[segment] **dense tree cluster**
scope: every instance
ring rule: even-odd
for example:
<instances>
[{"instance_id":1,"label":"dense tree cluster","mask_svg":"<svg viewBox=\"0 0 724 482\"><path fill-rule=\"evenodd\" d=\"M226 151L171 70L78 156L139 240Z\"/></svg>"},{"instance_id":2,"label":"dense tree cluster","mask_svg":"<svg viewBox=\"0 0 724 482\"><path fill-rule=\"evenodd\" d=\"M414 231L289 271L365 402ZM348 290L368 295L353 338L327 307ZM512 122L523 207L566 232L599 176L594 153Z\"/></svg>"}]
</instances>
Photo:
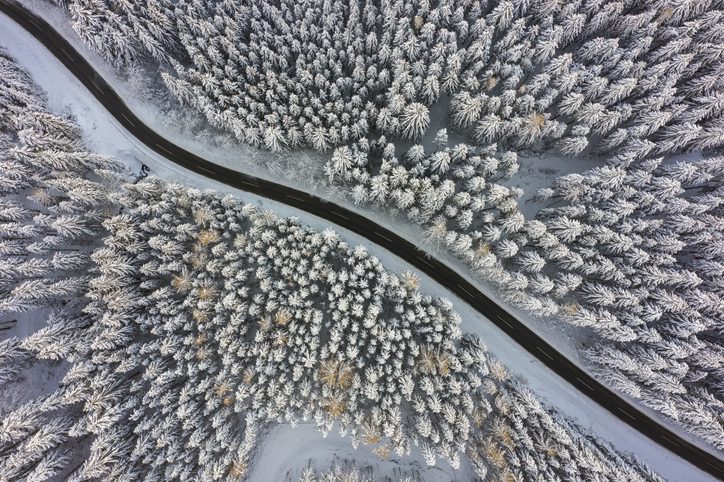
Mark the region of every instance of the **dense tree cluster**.
<instances>
[{"instance_id":1,"label":"dense tree cluster","mask_svg":"<svg viewBox=\"0 0 724 482\"><path fill-rule=\"evenodd\" d=\"M410 2L281 2L277 4L261 1L238 4L234 2L154 1L154 12L166 12L166 18L156 30L169 26L166 37L172 70L163 74L167 85L178 99L202 112L213 125L232 131L241 141L275 150L306 145L322 151L357 140L372 130L404 138L420 138L430 123L429 106L459 87L463 67L473 63L473 55L467 55L458 43L476 44L477 32L470 32L472 21L483 14L480 6L460 2L436 8ZM143 12L126 6L126 2L73 0L67 3L76 27L83 37L92 37L97 30L104 39L107 27L94 23L94 19L112 17L123 24L114 31L148 28ZM133 36L116 36L107 47L93 40L90 44L114 62L133 60L130 54L119 56L118 52L146 51L163 61L167 55L155 48L149 50Z\"/></svg>"},{"instance_id":2,"label":"dense tree cluster","mask_svg":"<svg viewBox=\"0 0 724 482\"><path fill-rule=\"evenodd\" d=\"M495 241L507 233L512 234L523 228L524 220L518 209L518 198L523 194L521 189L504 186L496 181L515 173L518 167L516 154L512 151L496 157L495 148L478 148L462 143L448 147L448 132L443 129L437 132L431 153L427 153L423 145L413 145L400 159L395 154L394 145L383 137L373 142L363 139L350 146L337 149L326 167L327 174L336 182L349 184L353 200L359 204L370 203L403 213L414 222L427 227L431 238L447 247L455 254L469 261L472 266L483 271L494 262L484 251ZM376 173L372 175L366 168L373 163L369 159L375 159Z\"/></svg>"},{"instance_id":3,"label":"dense tree cluster","mask_svg":"<svg viewBox=\"0 0 724 482\"><path fill-rule=\"evenodd\" d=\"M172 68L163 77L176 98L202 112L213 125L232 131L243 142L276 150L306 145L322 151L367 137L420 138L430 125L430 107L441 100L448 102L450 123L484 147L496 142L516 147L551 147L568 156L591 148L597 152L617 151L627 157L642 152L664 153L721 146L722 116L722 4L721 0L627 1L579 0L563 4L551 0L484 2L453 0L432 4L426 0L302 2L256 0L242 4L221 0L210 2L151 0L131 3L119 0L68 0L68 7L78 33L113 63L129 64L144 53Z\"/></svg>"},{"instance_id":4,"label":"dense tree cluster","mask_svg":"<svg viewBox=\"0 0 724 482\"><path fill-rule=\"evenodd\" d=\"M119 165L108 159L88 152L83 148L78 127L68 120L50 113L27 75L0 50L0 391L12 391L12 384L24 375L24 369L43 364L45 360L72 359L76 350L77 337L93 320L81 312L86 302L84 296L94 266L89 255L97 239L105 233L100 221L114 209L110 198ZM4 416L0 428L0 480L44 480L51 477L71 460L65 448L72 423L69 413L79 394L61 390L44 398L31 401ZM14 334L31 332L29 336L19 337ZM6 412L8 407L0 407L0 412Z\"/></svg>"},{"instance_id":5,"label":"dense tree cluster","mask_svg":"<svg viewBox=\"0 0 724 482\"><path fill-rule=\"evenodd\" d=\"M490 414L478 413L477 424L484 420L483 429L476 433L468 448L468 453L478 476L483 479L492 475L495 480L575 480L616 481L663 480L648 469L642 467L630 456L623 456L593 436L581 432L565 418L545 408L531 392L518 382L499 384L487 384L486 391L492 398L492 410ZM610 472L610 466L618 467L614 473Z\"/></svg>"},{"instance_id":6,"label":"dense tree cluster","mask_svg":"<svg viewBox=\"0 0 724 482\"><path fill-rule=\"evenodd\" d=\"M165 1L152 0L141 2L96 0L84 1L48 0L67 9L73 19L72 28L92 48L103 55L106 60L118 67L133 65L141 61L152 59L160 60L169 59L165 51L174 45L173 38L174 27L171 21L172 7Z\"/></svg>"},{"instance_id":7,"label":"dense tree cluster","mask_svg":"<svg viewBox=\"0 0 724 482\"><path fill-rule=\"evenodd\" d=\"M17 380L21 366L62 359L67 369L55 389L36 397L21 397L16 407L0 406L0 480L197 480L244 479L260 431L271 423L314 423L321 431L339 430L357 444L369 445L379 457L420 450L430 465L442 456L456 467L462 457L472 457L478 477L512 474L567 480L660 480L646 468L607 449L534 399L476 339L460 334L459 318L449 301L421 294L415 274L394 275L361 246L350 247L331 230L318 232L235 199L150 179L120 185L118 164L84 150L77 126L46 111L25 74L4 55L0 57L0 167L1 322L11 324L0 343L0 380L3 390L13 391L24 386ZM6 317L16 315L34 323L47 317L47 326L21 338L12 337L18 326ZM521 442L514 449L488 441L492 429ZM511 410L512 397L526 397L525 412ZM551 450L538 455L542 443Z\"/></svg>"},{"instance_id":8,"label":"dense tree cluster","mask_svg":"<svg viewBox=\"0 0 724 482\"><path fill-rule=\"evenodd\" d=\"M102 424L95 436L126 431L131 439L121 463L105 458L102 473L154 473L163 478L207 478L216 473L244 473L259 428L273 422L313 423L323 432L334 430L350 436L354 445L367 444L381 457L407 454L417 446L431 466L440 455L457 468L463 455L475 454L478 475L505 470L490 465L489 456L468 443L476 433L490 433L485 418L498 412L510 414L499 395L510 382L504 367L489 356L478 340L460 335L459 318L448 301L420 294L418 278L408 271L399 277L389 272L361 246L350 247L330 230L316 232L290 220L225 197L149 180L127 187L123 213L105 222L111 234L93 255L101 274L91 282L89 311L101 319L89 330L94 349L89 357L101 365L108 389L116 393L115 423ZM591 469L615 480L626 470L603 452L596 454L596 466L576 465L576 452L566 452L562 463L539 457L527 470L543 476L562 475L561 466L584 477ZM571 432L557 425L541 405L534 413L548 421L529 429L541 436L556 429L569 441ZM134 452L141 440L144 448L163 447L163 456L149 461L145 450ZM135 373L141 377L131 385L121 382ZM649 476L635 466L631 473L643 479ZM581 442L588 452L595 449L589 441ZM186 466L166 463L186 459ZM536 444L519 450L536 452Z\"/></svg>"},{"instance_id":9,"label":"dense tree cluster","mask_svg":"<svg viewBox=\"0 0 724 482\"><path fill-rule=\"evenodd\" d=\"M724 38L722 2L686 0L672 1L577 1L564 3L543 0L490 2L491 11L481 22L485 24L490 47L484 66L471 86L465 86L452 96L450 121L481 143L500 142L519 147L550 146L565 155L579 154L588 148L599 153L613 151L626 158L648 152L663 153L706 149L722 145L722 113L724 108L721 80L724 68L720 45Z\"/></svg>"},{"instance_id":10,"label":"dense tree cluster","mask_svg":"<svg viewBox=\"0 0 724 482\"><path fill-rule=\"evenodd\" d=\"M724 409L722 322L724 315L724 157L714 156L695 160L664 163L661 159L647 159L627 168L605 167L559 179L552 188L540 194L563 204L541 210L539 216L545 227L562 243L542 250L542 255L554 265L550 268L560 276L575 280L577 287L568 296L562 315L572 324L595 329L605 341L591 347L586 353L600 368L601 377L614 386L679 422L717 447L724 448L721 419Z\"/></svg>"},{"instance_id":11,"label":"dense tree cluster","mask_svg":"<svg viewBox=\"0 0 724 482\"><path fill-rule=\"evenodd\" d=\"M462 394L476 388L466 375L478 359L457 352L454 341L460 336L457 319L448 302L423 296L417 290L417 279L411 273L399 278L389 273L361 247L349 248L333 231L313 232L291 220L241 204L232 197L222 198L152 181L129 186L124 213L106 222L111 234L104 248L93 253L102 275L93 281L89 297L99 299L91 308L114 324L98 323L94 337L100 346L92 358L99 360L108 358L108 372L123 377L112 361L123 361L123 372L131 372L142 366L156 366L144 381L142 406L155 409L157 420L148 425L149 446L155 446L153 429L161 424L177 436L169 442L167 459L196 458L198 465L187 464L187 470L204 470L207 461L233 463L210 450L223 450L245 463L252 444L243 445L243 427L267 423L313 421L322 431L331 431L336 423L340 431L375 444L387 439L396 452L408 453L413 437L405 407L414 404L423 413L446 407L451 418L436 420L431 433L418 437L446 457L455 460L468 435L470 410L459 397L444 388L454 383ZM435 375L440 369L447 383L415 383L418 376ZM221 432L240 445L229 450L217 445ZM106 275L104 260L111 262L113 270ZM225 422L219 427L211 425L215 417ZM171 470L162 464L149 470ZM165 413L180 414L169 420ZM119 292L126 295L118 305Z\"/></svg>"}]
</instances>

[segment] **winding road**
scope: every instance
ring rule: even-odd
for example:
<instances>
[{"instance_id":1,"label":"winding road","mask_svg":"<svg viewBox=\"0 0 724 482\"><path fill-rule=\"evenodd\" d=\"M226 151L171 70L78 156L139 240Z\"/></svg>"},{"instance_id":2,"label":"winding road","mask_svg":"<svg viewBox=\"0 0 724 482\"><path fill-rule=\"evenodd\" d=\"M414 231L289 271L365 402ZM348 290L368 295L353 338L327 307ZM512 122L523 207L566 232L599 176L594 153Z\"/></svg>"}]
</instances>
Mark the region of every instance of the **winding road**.
<instances>
[{"instance_id":1,"label":"winding road","mask_svg":"<svg viewBox=\"0 0 724 482\"><path fill-rule=\"evenodd\" d=\"M141 121L126 105L113 89L66 39L49 24L14 0L0 0L0 10L20 25L38 40L74 74L123 127L151 149L179 166L224 184L292 206L341 226L362 236L395 254L453 292L487 318L548 367L595 402L623 421L662 446L719 479L724 481L724 462L712 454L685 440L644 413L590 376L521 322L493 301L451 268L421 251L412 243L357 213L301 191L265 180L212 163L170 142Z\"/></svg>"}]
</instances>

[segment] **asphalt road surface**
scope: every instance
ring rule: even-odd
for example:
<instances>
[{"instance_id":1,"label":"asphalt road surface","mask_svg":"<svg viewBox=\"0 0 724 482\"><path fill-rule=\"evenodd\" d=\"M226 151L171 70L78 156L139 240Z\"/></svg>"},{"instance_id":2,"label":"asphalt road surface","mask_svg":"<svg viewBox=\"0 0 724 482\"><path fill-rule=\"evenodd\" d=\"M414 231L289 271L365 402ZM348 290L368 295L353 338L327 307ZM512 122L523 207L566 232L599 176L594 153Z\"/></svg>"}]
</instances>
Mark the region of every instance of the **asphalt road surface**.
<instances>
[{"instance_id":1,"label":"asphalt road surface","mask_svg":"<svg viewBox=\"0 0 724 482\"><path fill-rule=\"evenodd\" d=\"M301 191L214 164L170 142L141 121L124 103L112 88L68 41L50 25L14 0L0 0L0 10L28 31L68 68L127 130L151 149L177 165L235 188L241 189L303 210L350 230L385 248L426 274L450 290L490 320L534 356L576 388L617 417L662 446L719 479L724 481L724 462L708 452L683 439L639 410L590 376L470 283L448 266L420 251L415 245L359 214Z\"/></svg>"}]
</instances>

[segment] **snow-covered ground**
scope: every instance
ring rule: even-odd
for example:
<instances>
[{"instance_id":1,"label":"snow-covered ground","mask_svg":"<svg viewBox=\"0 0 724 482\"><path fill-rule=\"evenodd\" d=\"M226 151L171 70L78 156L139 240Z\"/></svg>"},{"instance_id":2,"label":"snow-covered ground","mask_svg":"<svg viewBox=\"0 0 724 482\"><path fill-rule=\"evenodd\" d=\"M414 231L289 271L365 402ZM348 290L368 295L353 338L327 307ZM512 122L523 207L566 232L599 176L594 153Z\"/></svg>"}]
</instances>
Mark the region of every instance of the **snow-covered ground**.
<instances>
[{"instance_id":1,"label":"snow-covered ground","mask_svg":"<svg viewBox=\"0 0 724 482\"><path fill-rule=\"evenodd\" d=\"M325 438L312 425L304 424L293 428L288 425L279 425L271 429L259 443L258 455L253 458L251 471L247 479L251 482L286 481L297 482L303 469L310 465L322 469L347 461L355 463L359 469L373 468L373 473L380 478L386 477L394 481L401 480L405 476L420 475L427 482L465 481L474 479L474 473L464 460L459 470L453 471L446 463L430 468L426 467L421 457L398 457L393 453L388 460L382 460L370 450L369 446L361 446L357 449L353 448L348 438L343 438L337 433L331 433Z\"/></svg>"},{"instance_id":2,"label":"snow-covered ground","mask_svg":"<svg viewBox=\"0 0 724 482\"><path fill-rule=\"evenodd\" d=\"M329 227L329 222L285 205L222 185L184 170L151 151L125 131L67 70L33 38L4 15L0 15L0 45L8 50L47 93L49 107L54 111L73 115L85 132L86 142L90 149L127 162L137 171L141 162L150 166L153 174L168 180L174 180L198 187L233 193L248 202L256 203L286 216L297 216L303 223L319 229ZM713 480L709 476L650 440L609 413L556 375L476 311L426 276L420 274L423 292L446 297L452 301L463 319L463 329L480 335L492 353L510 368L511 372L526 379L531 390L599 437L612 443L618 450L632 452L655 471L670 480L693 481ZM294 428L284 425L273 429L268 436L285 443L261 443L256 459L252 480L284 480L285 475L275 472L281 461L287 461L301 470L309 459L323 453L329 458L364 458L368 450L364 448L353 452L349 441L331 433L327 438L305 426ZM399 272L410 268L404 261L365 239L340 227L335 227L342 237L352 244L365 244L371 254L379 257L388 269ZM220 151L192 145L194 141L174 136L163 129L157 129L177 143L216 162L221 158L227 159L223 164L239 168L232 157L225 158ZM357 210L411 240L423 239L419 230L366 210ZM102 61L74 40L80 51L84 52L122 96L130 94L123 82L102 65ZM437 470L425 474L425 480L470 480L464 468L454 474ZM156 126L154 110L150 104L136 110L136 101L130 103L139 116L150 125ZM563 330L553 337L545 336L565 353L573 351L567 349ZM433 253L440 259L446 260L462 274L467 273L461 266L440 253ZM70 29L58 18L51 22L73 39ZM421 462L413 457L407 462L413 467ZM548 328L539 326L544 336ZM483 291L491 291L478 282ZM270 174L252 170L257 175ZM245 154L236 151L234 158Z\"/></svg>"}]
</instances>

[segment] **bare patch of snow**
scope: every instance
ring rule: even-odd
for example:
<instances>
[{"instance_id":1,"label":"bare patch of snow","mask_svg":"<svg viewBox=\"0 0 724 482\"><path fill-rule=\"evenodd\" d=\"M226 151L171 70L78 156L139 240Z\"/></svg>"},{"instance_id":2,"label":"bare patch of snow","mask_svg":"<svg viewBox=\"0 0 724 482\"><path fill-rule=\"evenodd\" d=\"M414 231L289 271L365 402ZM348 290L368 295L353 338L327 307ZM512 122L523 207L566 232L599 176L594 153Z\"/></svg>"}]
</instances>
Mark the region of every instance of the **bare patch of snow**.
<instances>
[{"instance_id":1,"label":"bare patch of snow","mask_svg":"<svg viewBox=\"0 0 724 482\"><path fill-rule=\"evenodd\" d=\"M413 475L418 473L428 482L443 482L459 480L474 480L475 476L470 466L463 461L459 470L454 470L446 463L439 461L437 466L428 468L419 452L414 450L410 456L399 457L393 452L388 460L382 460L366 446L361 446L357 449L353 448L349 439L341 436L335 432L323 436L313 425L303 424L293 427L287 424L281 424L272 428L261 440L248 477L249 482L285 481L298 481L303 469L309 466L325 470L336 463L353 460L359 469L372 468L376 477L388 477L392 480L399 480L405 475Z\"/></svg>"}]
</instances>

